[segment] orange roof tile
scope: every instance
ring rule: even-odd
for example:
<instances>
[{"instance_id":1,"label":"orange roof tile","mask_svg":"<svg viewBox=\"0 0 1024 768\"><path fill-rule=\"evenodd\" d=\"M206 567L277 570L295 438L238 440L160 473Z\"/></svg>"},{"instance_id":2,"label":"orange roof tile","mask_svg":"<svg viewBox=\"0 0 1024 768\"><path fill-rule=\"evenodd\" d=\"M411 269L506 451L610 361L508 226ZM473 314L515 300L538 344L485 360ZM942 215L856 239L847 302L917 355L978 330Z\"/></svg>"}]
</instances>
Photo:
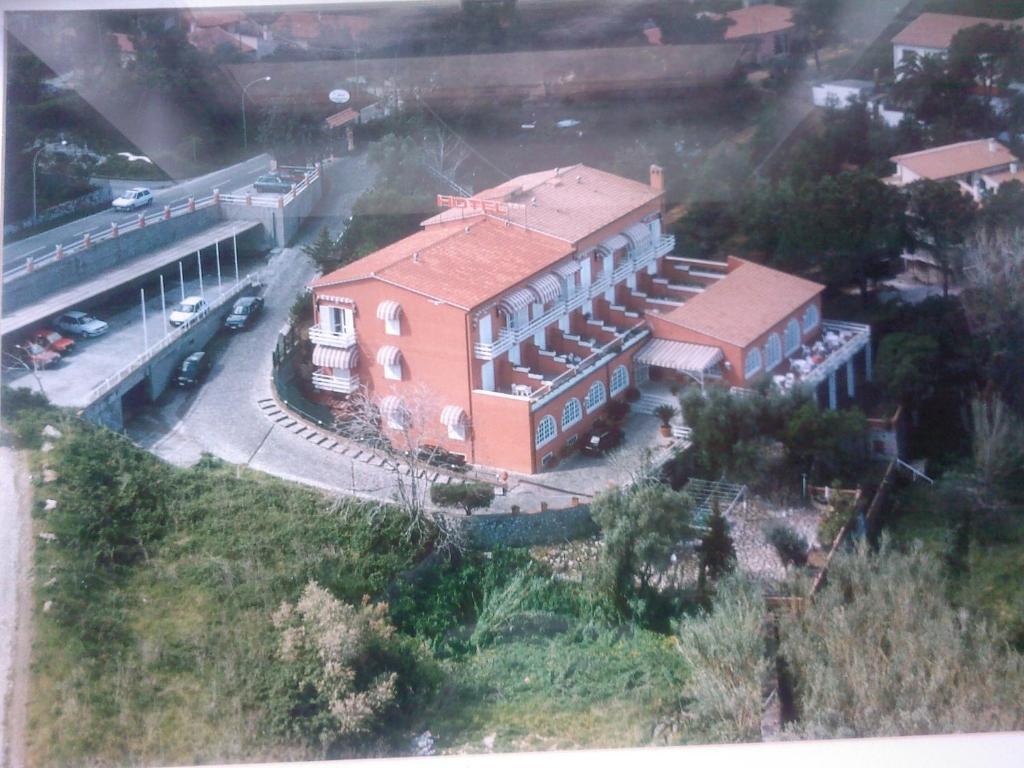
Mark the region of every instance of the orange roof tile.
<instances>
[{"instance_id":1,"label":"orange roof tile","mask_svg":"<svg viewBox=\"0 0 1024 768\"><path fill-rule=\"evenodd\" d=\"M775 33L790 29L795 26L792 19L792 9L785 7L768 4L762 4L727 12L726 17L734 22L725 30L725 39L730 40L756 35Z\"/></svg>"},{"instance_id":2,"label":"orange roof tile","mask_svg":"<svg viewBox=\"0 0 1024 768\"><path fill-rule=\"evenodd\" d=\"M981 139L952 144L892 157L892 161L927 179L938 180L951 178L968 173L1010 164L1018 159L1003 145L993 139Z\"/></svg>"},{"instance_id":3,"label":"orange roof tile","mask_svg":"<svg viewBox=\"0 0 1024 768\"><path fill-rule=\"evenodd\" d=\"M198 27L216 27L239 22L247 18L245 12L227 11L211 11L196 9L189 9L185 12Z\"/></svg>"},{"instance_id":4,"label":"orange roof tile","mask_svg":"<svg viewBox=\"0 0 1024 768\"><path fill-rule=\"evenodd\" d=\"M312 286L319 288L370 278L382 280L468 310L477 306L532 277L572 253L572 247L564 242L486 217L478 217L470 221L442 224L419 232L316 280Z\"/></svg>"},{"instance_id":5,"label":"orange roof tile","mask_svg":"<svg viewBox=\"0 0 1024 768\"><path fill-rule=\"evenodd\" d=\"M485 200L495 200L517 204L522 207L511 209L509 217L513 222L536 232L543 233L570 243L575 243L659 197L663 194L646 184L578 164L569 167L552 169L520 176L493 188L478 193L473 197ZM483 214L470 215L455 209L444 211L422 222L427 227L444 222L481 218Z\"/></svg>"},{"instance_id":6,"label":"orange roof tile","mask_svg":"<svg viewBox=\"0 0 1024 768\"><path fill-rule=\"evenodd\" d=\"M823 285L742 259L730 258L730 269L727 275L678 307L658 316L668 322L742 348L746 347L824 290Z\"/></svg>"},{"instance_id":7,"label":"orange roof tile","mask_svg":"<svg viewBox=\"0 0 1024 768\"><path fill-rule=\"evenodd\" d=\"M112 33L120 52L125 53L135 53L136 51L133 41L126 33Z\"/></svg>"},{"instance_id":8,"label":"orange roof tile","mask_svg":"<svg viewBox=\"0 0 1024 768\"><path fill-rule=\"evenodd\" d=\"M891 41L895 44L940 49L948 48L957 32L980 24L1007 25L1016 23L1007 20L936 13L922 13L895 36Z\"/></svg>"}]
</instances>

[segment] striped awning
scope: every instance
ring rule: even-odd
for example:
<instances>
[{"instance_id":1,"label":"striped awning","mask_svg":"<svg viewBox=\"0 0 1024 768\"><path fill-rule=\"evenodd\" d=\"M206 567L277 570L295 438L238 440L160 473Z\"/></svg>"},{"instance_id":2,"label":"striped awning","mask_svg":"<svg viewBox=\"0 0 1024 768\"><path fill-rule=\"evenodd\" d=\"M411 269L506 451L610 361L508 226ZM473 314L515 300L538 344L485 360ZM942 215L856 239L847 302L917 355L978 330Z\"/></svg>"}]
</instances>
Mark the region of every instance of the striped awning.
<instances>
[{"instance_id":1,"label":"striped awning","mask_svg":"<svg viewBox=\"0 0 1024 768\"><path fill-rule=\"evenodd\" d=\"M336 369L354 369L358 363L358 347L354 346L344 349L320 345L316 345L313 350L312 361L315 366Z\"/></svg>"},{"instance_id":2,"label":"striped awning","mask_svg":"<svg viewBox=\"0 0 1024 768\"><path fill-rule=\"evenodd\" d=\"M393 321L399 319L401 312L401 306L397 301L389 300L384 300L378 306L376 312L376 317L380 320Z\"/></svg>"},{"instance_id":3,"label":"striped awning","mask_svg":"<svg viewBox=\"0 0 1024 768\"><path fill-rule=\"evenodd\" d=\"M542 304L546 304L558 298L561 292L561 283L558 277L554 274L548 273L534 280L529 284L529 288L537 294Z\"/></svg>"},{"instance_id":4,"label":"striped awning","mask_svg":"<svg viewBox=\"0 0 1024 768\"><path fill-rule=\"evenodd\" d=\"M498 304L499 311L511 316L516 315L521 309L525 308L538 301L538 297L533 291L528 288L522 288L504 296L500 300Z\"/></svg>"},{"instance_id":5,"label":"striped awning","mask_svg":"<svg viewBox=\"0 0 1024 768\"><path fill-rule=\"evenodd\" d=\"M407 410L404 403L400 397L393 395L389 395L382 398L379 403L379 410L382 416L388 419L397 420L404 419L408 414Z\"/></svg>"},{"instance_id":6,"label":"striped awning","mask_svg":"<svg viewBox=\"0 0 1024 768\"><path fill-rule=\"evenodd\" d=\"M564 278L568 279L581 270L581 264L575 260L571 260L554 268L555 273Z\"/></svg>"},{"instance_id":7,"label":"striped awning","mask_svg":"<svg viewBox=\"0 0 1024 768\"><path fill-rule=\"evenodd\" d=\"M378 364L385 366L391 366L399 364L402 358L400 351L396 346L382 346L377 353L376 359Z\"/></svg>"},{"instance_id":8,"label":"striped awning","mask_svg":"<svg viewBox=\"0 0 1024 768\"><path fill-rule=\"evenodd\" d=\"M440 420L442 424L449 427L453 427L466 424L468 419L466 413L462 407L455 405L448 405L443 408L441 412Z\"/></svg>"},{"instance_id":9,"label":"striped awning","mask_svg":"<svg viewBox=\"0 0 1024 768\"><path fill-rule=\"evenodd\" d=\"M723 352L717 347L660 339L653 339L640 350L635 357L635 362L647 365L691 373L702 373L712 368L724 359Z\"/></svg>"},{"instance_id":10,"label":"striped awning","mask_svg":"<svg viewBox=\"0 0 1024 768\"><path fill-rule=\"evenodd\" d=\"M608 254L612 253L617 250L629 247L630 242L624 235L618 234L598 246L598 250Z\"/></svg>"},{"instance_id":11,"label":"striped awning","mask_svg":"<svg viewBox=\"0 0 1024 768\"><path fill-rule=\"evenodd\" d=\"M630 241L634 249L641 250L647 248L651 242L651 234L650 227L644 223L638 223L631 226L623 233L624 237Z\"/></svg>"}]
</instances>

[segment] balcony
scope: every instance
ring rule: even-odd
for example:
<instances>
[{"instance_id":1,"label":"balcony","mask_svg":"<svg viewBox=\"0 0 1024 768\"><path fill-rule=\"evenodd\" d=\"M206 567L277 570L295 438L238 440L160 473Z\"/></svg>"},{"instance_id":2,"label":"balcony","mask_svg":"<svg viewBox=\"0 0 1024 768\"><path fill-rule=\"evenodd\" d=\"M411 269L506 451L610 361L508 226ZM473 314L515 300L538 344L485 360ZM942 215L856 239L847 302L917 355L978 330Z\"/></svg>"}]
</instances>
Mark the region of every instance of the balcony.
<instances>
[{"instance_id":1,"label":"balcony","mask_svg":"<svg viewBox=\"0 0 1024 768\"><path fill-rule=\"evenodd\" d=\"M356 343L356 335L354 331L348 332L336 332L327 330L317 325L309 327L309 338L312 343L320 345L344 348L348 348Z\"/></svg>"},{"instance_id":2,"label":"balcony","mask_svg":"<svg viewBox=\"0 0 1024 768\"><path fill-rule=\"evenodd\" d=\"M353 374L340 376L325 374L318 371L312 374L312 382L314 387L321 390L329 391L344 394L351 394L355 392L359 389L359 380L358 376Z\"/></svg>"},{"instance_id":3,"label":"balcony","mask_svg":"<svg viewBox=\"0 0 1024 768\"><path fill-rule=\"evenodd\" d=\"M508 350L515 344L525 341L538 332L557 322L561 318L578 308L588 301L601 296L607 289L624 281L628 276L646 268L658 258L667 254L673 250L675 242L674 236L662 236L657 243L642 251L633 253L628 261L617 268L611 275L604 273L596 277L594 281L586 286L581 286L576 294L569 298L561 298L544 314L517 328L505 328L500 331L497 339L490 342L477 342L474 346L474 355L481 360L492 360Z\"/></svg>"},{"instance_id":4,"label":"balcony","mask_svg":"<svg viewBox=\"0 0 1024 768\"><path fill-rule=\"evenodd\" d=\"M813 344L795 352L789 360L789 373L776 375L772 378L781 389L787 390L798 384L817 386L870 343L870 326L840 321L823 320L821 338Z\"/></svg>"}]
</instances>

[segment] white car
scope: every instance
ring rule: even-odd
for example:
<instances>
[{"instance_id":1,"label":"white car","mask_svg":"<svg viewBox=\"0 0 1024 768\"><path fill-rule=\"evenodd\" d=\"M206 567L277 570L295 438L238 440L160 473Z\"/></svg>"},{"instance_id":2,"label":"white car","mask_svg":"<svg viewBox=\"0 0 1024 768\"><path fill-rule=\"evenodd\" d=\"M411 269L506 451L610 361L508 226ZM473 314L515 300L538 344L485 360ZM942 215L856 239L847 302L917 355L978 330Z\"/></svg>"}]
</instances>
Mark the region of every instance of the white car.
<instances>
[{"instance_id":1,"label":"white car","mask_svg":"<svg viewBox=\"0 0 1024 768\"><path fill-rule=\"evenodd\" d=\"M169 317L169 321L171 325L176 326L182 325L206 310L208 305L202 297L196 296L191 296L182 301L171 313Z\"/></svg>"},{"instance_id":2,"label":"white car","mask_svg":"<svg viewBox=\"0 0 1024 768\"><path fill-rule=\"evenodd\" d=\"M120 196L112 201L112 206L115 210L122 211L130 211L134 209L146 206L153 202L153 195L150 189L141 187L127 190Z\"/></svg>"},{"instance_id":3,"label":"white car","mask_svg":"<svg viewBox=\"0 0 1024 768\"><path fill-rule=\"evenodd\" d=\"M58 330L63 331L71 335L86 337L95 337L104 334L108 329L108 324L95 318L82 311L73 310L64 313L57 320L55 324Z\"/></svg>"}]
</instances>

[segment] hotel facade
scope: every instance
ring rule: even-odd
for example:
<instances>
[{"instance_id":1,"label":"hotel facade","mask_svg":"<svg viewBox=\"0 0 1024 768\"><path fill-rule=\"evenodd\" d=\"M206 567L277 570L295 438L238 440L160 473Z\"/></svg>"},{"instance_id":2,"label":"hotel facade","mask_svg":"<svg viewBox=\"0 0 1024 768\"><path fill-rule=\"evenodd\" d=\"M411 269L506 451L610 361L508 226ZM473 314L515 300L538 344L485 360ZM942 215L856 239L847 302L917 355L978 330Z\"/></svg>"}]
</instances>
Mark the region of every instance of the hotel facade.
<instances>
[{"instance_id":1,"label":"hotel facade","mask_svg":"<svg viewBox=\"0 0 1024 768\"><path fill-rule=\"evenodd\" d=\"M438 197L441 213L423 222L421 231L314 281L313 386L337 397L365 394L378 408L384 433L415 427L424 440L465 456L470 463L525 473L541 472L565 446L574 445L602 414L608 402L653 379L744 388L767 374L783 389L802 383L828 391L822 396L832 408L838 404L839 377L852 398L858 378L871 378L868 328L821 320L821 285L739 259L717 262L673 256L674 238L662 231L664 188L661 168L653 166L646 184L580 165L525 175L469 198ZM863 350L864 360L855 371L854 357Z\"/></svg>"}]
</instances>

